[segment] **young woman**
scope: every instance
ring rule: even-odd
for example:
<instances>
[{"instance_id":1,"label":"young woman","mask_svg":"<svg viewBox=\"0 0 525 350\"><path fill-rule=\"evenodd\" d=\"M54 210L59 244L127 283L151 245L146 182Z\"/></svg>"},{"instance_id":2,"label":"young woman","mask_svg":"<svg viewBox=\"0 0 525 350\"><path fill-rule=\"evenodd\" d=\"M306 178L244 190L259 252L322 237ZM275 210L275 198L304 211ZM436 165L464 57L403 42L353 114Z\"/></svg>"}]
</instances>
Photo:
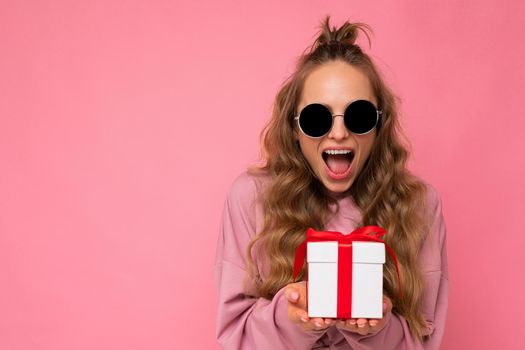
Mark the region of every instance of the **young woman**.
<instances>
[{"instance_id":1,"label":"young woman","mask_svg":"<svg viewBox=\"0 0 525 350\"><path fill-rule=\"evenodd\" d=\"M401 140L396 99L381 77L373 61L356 43L359 30L367 35L368 25L347 22L338 28L331 28L328 16L324 21L319 36L300 58L295 71L284 83L276 97L272 118L262 133L262 155L265 163L242 174L232 184L227 198L217 250L215 270L219 296L217 335L219 342L228 349L438 349L444 330L447 306L448 280L446 245L446 231L439 195L433 187L410 173L406 167L408 152ZM347 233L365 225L376 225L387 229L383 240L392 247L397 257L400 271L402 299L398 289L396 268L388 256L384 271L384 311L382 319L308 319L305 282L293 283L293 267L295 250L304 239L307 228Z\"/></svg>"}]
</instances>

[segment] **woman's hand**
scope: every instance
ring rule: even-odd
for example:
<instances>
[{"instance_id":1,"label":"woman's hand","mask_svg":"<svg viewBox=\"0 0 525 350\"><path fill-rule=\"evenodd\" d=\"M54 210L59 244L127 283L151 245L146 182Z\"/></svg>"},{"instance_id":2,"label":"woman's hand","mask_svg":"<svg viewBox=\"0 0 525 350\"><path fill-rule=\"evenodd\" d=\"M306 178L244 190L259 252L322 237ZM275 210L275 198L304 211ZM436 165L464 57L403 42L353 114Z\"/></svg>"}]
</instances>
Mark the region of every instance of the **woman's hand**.
<instances>
[{"instance_id":1,"label":"woman's hand","mask_svg":"<svg viewBox=\"0 0 525 350\"><path fill-rule=\"evenodd\" d=\"M384 295L383 298L383 319L358 319L338 320L336 324L338 328L363 335L371 333L375 333L379 331L384 328L386 315L391 312L393 306L391 301L388 297Z\"/></svg>"},{"instance_id":2,"label":"woman's hand","mask_svg":"<svg viewBox=\"0 0 525 350\"><path fill-rule=\"evenodd\" d=\"M288 302L288 317L290 321L299 324L302 330L306 332L316 330L322 330L327 328L336 323L335 320L327 318L326 319L320 318L309 318L307 311L306 286L306 282L299 282L297 283L291 283L286 286L284 294Z\"/></svg>"}]
</instances>

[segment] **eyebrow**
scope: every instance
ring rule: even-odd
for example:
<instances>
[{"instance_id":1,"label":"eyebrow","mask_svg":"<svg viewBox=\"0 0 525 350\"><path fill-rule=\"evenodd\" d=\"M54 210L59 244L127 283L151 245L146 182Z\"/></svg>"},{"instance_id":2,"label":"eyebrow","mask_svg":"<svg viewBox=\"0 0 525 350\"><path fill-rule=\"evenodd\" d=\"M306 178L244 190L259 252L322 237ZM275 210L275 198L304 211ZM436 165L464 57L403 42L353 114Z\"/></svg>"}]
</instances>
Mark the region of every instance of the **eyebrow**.
<instances>
[{"instance_id":1,"label":"eyebrow","mask_svg":"<svg viewBox=\"0 0 525 350\"><path fill-rule=\"evenodd\" d=\"M320 102L311 102L306 104L305 104L300 108L299 113L305 107L311 104L320 104L328 108L331 113L334 114L332 105L326 103ZM365 98L355 98L357 99L353 99L347 102L344 108L346 110L347 107L353 102L360 100L365 100L370 102L377 108L378 108L378 104L371 99Z\"/></svg>"}]
</instances>

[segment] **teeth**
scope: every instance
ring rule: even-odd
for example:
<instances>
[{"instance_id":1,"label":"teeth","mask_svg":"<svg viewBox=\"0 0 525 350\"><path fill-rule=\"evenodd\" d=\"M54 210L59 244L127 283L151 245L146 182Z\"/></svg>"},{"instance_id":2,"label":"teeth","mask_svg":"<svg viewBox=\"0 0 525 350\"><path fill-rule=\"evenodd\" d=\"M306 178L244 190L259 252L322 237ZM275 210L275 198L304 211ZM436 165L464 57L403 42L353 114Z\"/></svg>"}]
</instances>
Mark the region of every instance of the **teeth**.
<instances>
[{"instance_id":1,"label":"teeth","mask_svg":"<svg viewBox=\"0 0 525 350\"><path fill-rule=\"evenodd\" d=\"M344 154L348 154L353 152L350 150L326 150L323 152L331 155Z\"/></svg>"}]
</instances>

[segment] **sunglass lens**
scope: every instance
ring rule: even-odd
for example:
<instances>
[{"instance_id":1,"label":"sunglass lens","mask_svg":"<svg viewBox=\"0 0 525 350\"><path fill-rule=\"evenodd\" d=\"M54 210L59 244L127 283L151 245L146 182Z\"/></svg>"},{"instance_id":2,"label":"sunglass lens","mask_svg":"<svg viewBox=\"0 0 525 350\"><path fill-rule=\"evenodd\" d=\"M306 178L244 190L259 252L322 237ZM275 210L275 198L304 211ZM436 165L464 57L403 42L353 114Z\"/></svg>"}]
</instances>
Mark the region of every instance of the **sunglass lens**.
<instances>
[{"instance_id":1,"label":"sunglass lens","mask_svg":"<svg viewBox=\"0 0 525 350\"><path fill-rule=\"evenodd\" d=\"M332 117L330 111L324 106L320 104L311 104L305 107L304 107L300 114L299 121L300 126L303 132L307 135L313 137L320 137L328 133L331 128L332 124Z\"/></svg>"},{"instance_id":2,"label":"sunglass lens","mask_svg":"<svg viewBox=\"0 0 525 350\"><path fill-rule=\"evenodd\" d=\"M358 134L362 134L366 133L370 131L376 126L377 120L377 111L375 107L371 102L364 100L357 100L350 104L347 109L344 117L347 128L352 132Z\"/></svg>"}]
</instances>

